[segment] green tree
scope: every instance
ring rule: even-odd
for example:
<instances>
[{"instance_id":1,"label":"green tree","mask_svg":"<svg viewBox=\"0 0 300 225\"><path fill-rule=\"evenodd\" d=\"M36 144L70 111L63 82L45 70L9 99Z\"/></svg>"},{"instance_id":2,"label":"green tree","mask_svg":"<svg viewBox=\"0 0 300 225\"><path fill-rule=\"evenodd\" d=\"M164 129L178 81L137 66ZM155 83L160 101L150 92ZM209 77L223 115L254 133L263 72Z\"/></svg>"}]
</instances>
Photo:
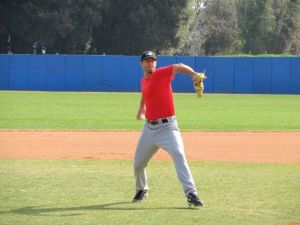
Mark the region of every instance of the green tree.
<instances>
[{"instance_id":1,"label":"green tree","mask_svg":"<svg viewBox=\"0 0 300 225\"><path fill-rule=\"evenodd\" d=\"M57 0L30 0L26 1L16 0L4 0L0 2L0 38L1 42L0 47L0 52L5 53L11 51L14 53L40 53L43 49L50 53L84 53L88 49L91 42L91 34L94 26L101 20L101 16L98 12L102 6L102 0L67 0L63 1Z\"/></svg>"},{"instance_id":2,"label":"green tree","mask_svg":"<svg viewBox=\"0 0 300 225\"><path fill-rule=\"evenodd\" d=\"M188 35L187 33L187 38L184 45L179 49L177 53L180 55L201 55L205 54L203 49L202 46L205 40L204 37L204 12L205 14L204 2L207 0L193 0L191 4L192 6L192 11L191 15L194 15L191 17L192 21Z\"/></svg>"},{"instance_id":3,"label":"green tree","mask_svg":"<svg viewBox=\"0 0 300 225\"><path fill-rule=\"evenodd\" d=\"M268 53L275 53L279 54L283 53L300 54L300 0L237 0L233 1L201 0L194 0L194 9L197 15L193 23L190 39L180 51L184 54L220 54L243 53L251 53L255 54ZM235 18L237 12L238 19ZM225 15L231 15L226 17Z\"/></svg>"},{"instance_id":4,"label":"green tree","mask_svg":"<svg viewBox=\"0 0 300 225\"><path fill-rule=\"evenodd\" d=\"M276 20L275 32L274 36L273 45L273 49L274 53L285 53L300 54L300 0L273 0L273 5L274 13Z\"/></svg>"},{"instance_id":5,"label":"green tree","mask_svg":"<svg viewBox=\"0 0 300 225\"><path fill-rule=\"evenodd\" d=\"M20 53L24 51L26 52L30 52L32 45L32 40L31 36L30 31L32 31L33 21L33 15L34 7L31 2L25 3L20 0L4 0L0 2L0 49L1 53L5 53L13 51L13 52Z\"/></svg>"},{"instance_id":6,"label":"green tree","mask_svg":"<svg viewBox=\"0 0 300 225\"><path fill-rule=\"evenodd\" d=\"M186 36L189 30L191 14L190 1L188 0L166 0L162 1L156 0L151 1L141 0L130 0L126 1L120 0L109 1L108 7L102 11L103 23L96 27L93 33L93 51L95 52L109 54L139 54L143 51L149 49L153 50L161 54L171 54L184 44Z\"/></svg>"},{"instance_id":7,"label":"green tree","mask_svg":"<svg viewBox=\"0 0 300 225\"><path fill-rule=\"evenodd\" d=\"M65 1L55 0L50 0L46 9L45 14L43 19L39 25L40 29L44 29L41 38L47 44L47 53L85 53L89 52L92 39L92 33L95 26L101 23L102 17L100 13L104 4L102 0L69 0Z\"/></svg>"},{"instance_id":8,"label":"green tree","mask_svg":"<svg viewBox=\"0 0 300 225\"><path fill-rule=\"evenodd\" d=\"M237 15L235 0L229 0L225 1L219 0L206 0L204 5L205 9L204 18L204 29L205 41L203 45L206 54L210 55L223 54L230 54L239 52L240 45Z\"/></svg>"},{"instance_id":9,"label":"green tree","mask_svg":"<svg viewBox=\"0 0 300 225\"><path fill-rule=\"evenodd\" d=\"M190 0L169 0L161 1L155 0L151 1L141 0L117 0L113 1L107 0L29 0L25 1L19 0L2 0L0 3L0 52L5 53L11 51L14 53L40 53L43 49L48 53L85 53L130 54L138 54L146 49L151 49L155 50L159 53L167 53L171 54L184 44L190 27L191 15Z\"/></svg>"},{"instance_id":10,"label":"green tree","mask_svg":"<svg viewBox=\"0 0 300 225\"><path fill-rule=\"evenodd\" d=\"M275 27L275 17L272 9L271 0L240 0L238 5L239 17L239 25L241 32L241 36L244 42L243 52L248 53L258 54L265 53L272 53L272 43Z\"/></svg>"}]
</instances>

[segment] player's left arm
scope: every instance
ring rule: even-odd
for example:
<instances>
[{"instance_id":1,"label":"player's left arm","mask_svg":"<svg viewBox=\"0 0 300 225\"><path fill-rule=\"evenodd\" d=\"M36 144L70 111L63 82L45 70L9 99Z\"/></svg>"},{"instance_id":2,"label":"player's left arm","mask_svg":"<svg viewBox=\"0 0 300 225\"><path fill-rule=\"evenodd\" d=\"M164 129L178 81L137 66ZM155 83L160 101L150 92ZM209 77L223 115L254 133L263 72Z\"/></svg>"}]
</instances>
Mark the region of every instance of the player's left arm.
<instances>
[{"instance_id":1,"label":"player's left arm","mask_svg":"<svg viewBox=\"0 0 300 225\"><path fill-rule=\"evenodd\" d=\"M193 79L198 75L198 73L194 71L194 69L189 66L182 63L178 63L180 64L174 64L173 67L173 74L175 75L177 73L182 73L189 76Z\"/></svg>"},{"instance_id":2,"label":"player's left arm","mask_svg":"<svg viewBox=\"0 0 300 225\"><path fill-rule=\"evenodd\" d=\"M193 79L193 85L198 97L201 97L203 94L204 89L203 80L206 79L205 73L197 73L194 69L187 65L180 63L178 64L174 64L173 67L173 72L174 76L176 73L181 73L185 74L189 76Z\"/></svg>"}]
</instances>

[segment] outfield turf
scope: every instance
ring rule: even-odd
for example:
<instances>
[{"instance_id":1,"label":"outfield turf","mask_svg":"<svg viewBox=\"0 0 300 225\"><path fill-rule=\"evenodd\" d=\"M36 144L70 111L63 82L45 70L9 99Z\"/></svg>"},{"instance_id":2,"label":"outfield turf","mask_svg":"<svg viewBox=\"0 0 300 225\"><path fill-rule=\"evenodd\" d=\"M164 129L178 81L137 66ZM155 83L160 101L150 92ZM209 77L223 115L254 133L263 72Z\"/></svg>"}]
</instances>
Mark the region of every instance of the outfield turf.
<instances>
[{"instance_id":1,"label":"outfield turf","mask_svg":"<svg viewBox=\"0 0 300 225\"><path fill-rule=\"evenodd\" d=\"M95 224L122 225L126 224L139 225L163 225L167 224L178 225L193 225L197 224L214 225L261 225L292 224L300 221L300 200L300 166L289 164L251 164L229 163L190 162L190 166L195 178L201 196L205 202L205 206L197 210L193 210L188 208L180 185L176 177L174 166L171 161L150 161L148 168L150 191L148 199L141 203L130 203L134 193L134 180L132 172L132 161L54 161L0 160L0 169L1 194L0 203L0 225L7 225L18 224L22 225L87 224Z\"/></svg>"},{"instance_id":2,"label":"outfield turf","mask_svg":"<svg viewBox=\"0 0 300 225\"><path fill-rule=\"evenodd\" d=\"M140 97L140 93L105 93L51 92L6 92L2 91L0 94L0 129L36 129L59 130L141 130L141 122L134 119L137 111ZM278 130L300 130L300 95L230 95L208 94L201 98L197 98L194 94L181 94L177 93L175 97L176 113L181 130L186 131L234 131L257 130L277 131Z\"/></svg>"}]
</instances>

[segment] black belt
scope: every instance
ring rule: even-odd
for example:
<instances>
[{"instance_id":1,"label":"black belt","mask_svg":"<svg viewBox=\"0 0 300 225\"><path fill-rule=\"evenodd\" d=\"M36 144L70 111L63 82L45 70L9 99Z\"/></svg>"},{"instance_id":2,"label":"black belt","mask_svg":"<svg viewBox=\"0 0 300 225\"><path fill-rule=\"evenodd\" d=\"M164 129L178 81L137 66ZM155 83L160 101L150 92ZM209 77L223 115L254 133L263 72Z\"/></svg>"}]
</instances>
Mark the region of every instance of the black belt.
<instances>
[{"instance_id":1,"label":"black belt","mask_svg":"<svg viewBox=\"0 0 300 225\"><path fill-rule=\"evenodd\" d=\"M164 119L154 120L147 120L148 123L152 125L155 125L163 123L167 123L170 121L166 118L162 118Z\"/></svg>"}]
</instances>

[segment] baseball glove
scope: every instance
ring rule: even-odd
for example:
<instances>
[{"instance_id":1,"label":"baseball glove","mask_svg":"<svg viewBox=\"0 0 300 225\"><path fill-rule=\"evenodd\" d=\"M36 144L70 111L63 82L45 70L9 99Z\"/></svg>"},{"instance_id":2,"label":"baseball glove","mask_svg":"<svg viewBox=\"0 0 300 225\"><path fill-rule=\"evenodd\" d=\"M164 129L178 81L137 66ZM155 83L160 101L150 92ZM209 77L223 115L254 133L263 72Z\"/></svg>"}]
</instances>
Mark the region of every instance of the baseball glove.
<instances>
[{"instance_id":1,"label":"baseball glove","mask_svg":"<svg viewBox=\"0 0 300 225\"><path fill-rule=\"evenodd\" d=\"M198 74L193 80L194 88L196 93L198 97L202 97L204 89L203 79L204 81L207 77L206 78L205 73L198 73Z\"/></svg>"}]
</instances>

